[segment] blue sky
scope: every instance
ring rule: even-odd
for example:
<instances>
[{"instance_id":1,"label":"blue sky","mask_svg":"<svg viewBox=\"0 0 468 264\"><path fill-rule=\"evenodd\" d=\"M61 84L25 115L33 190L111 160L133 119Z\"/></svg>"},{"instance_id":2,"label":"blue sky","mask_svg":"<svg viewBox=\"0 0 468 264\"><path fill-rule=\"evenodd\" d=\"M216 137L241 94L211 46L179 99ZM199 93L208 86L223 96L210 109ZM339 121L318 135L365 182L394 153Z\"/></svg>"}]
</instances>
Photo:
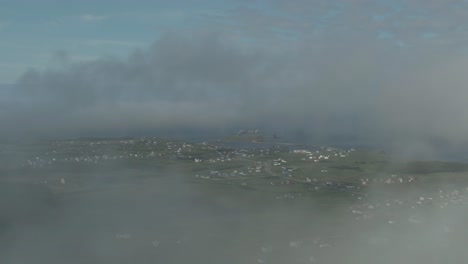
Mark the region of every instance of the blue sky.
<instances>
[{"instance_id":1,"label":"blue sky","mask_svg":"<svg viewBox=\"0 0 468 264\"><path fill-rule=\"evenodd\" d=\"M276 0L242 1L134 1L126 0L74 1L32 0L2 1L0 11L0 83L12 83L29 67L43 68L50 64L53 53L66 51L72 60L79 61L91 60L104 56L125 56L135 49L147 47L162 35L168 32L175 32L183 35L199 31L217 31L226 33L261 45L272 40L280 42L300 41L311 36L320 38L321 42L333 41L334 36L349 34L386 44L390 43L400 48L417 47L428 42L442 44L460 43L468 25L466 1L391 1L387 0L371 1L354 0L350 1L339 0L293 1Z\"/></svg>"},{"instance_id":2,"label":"blue sky","mask_svg":"<svg viewBox=\"0 0 468 264\"><path fill-rule=\"evenodd\" d=\"M9 1L1 4L0 15L0 32L1 36L0 47L1 66L0 83L11 83L26 67L44 67L50 60L52 54L59 51L67 51L74 60L88 60L107 55L114 55L119 56L127 54L135 48L147 46L157 39L161 33L172 31L188 30L192 27L197 27L197 17L204 15L213 15L224 10L233 8L231 4L218 1L207 3L200 1L186 1L182 2L172 1L170 5L165 1L139 1L138 6L132 1Z\"/></svg>"}]
</instances>

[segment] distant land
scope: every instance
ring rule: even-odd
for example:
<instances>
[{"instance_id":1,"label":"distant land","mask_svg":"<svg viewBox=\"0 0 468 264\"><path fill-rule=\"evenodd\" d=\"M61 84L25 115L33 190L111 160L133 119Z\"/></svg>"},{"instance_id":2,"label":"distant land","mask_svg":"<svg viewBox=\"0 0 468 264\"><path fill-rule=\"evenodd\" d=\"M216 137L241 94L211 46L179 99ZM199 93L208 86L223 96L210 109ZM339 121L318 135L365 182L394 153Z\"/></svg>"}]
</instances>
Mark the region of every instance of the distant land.
<instances>
[{"instance_id":1,"label":"distant land","mask_svg":"<svg viewBox=\"0 0 468 264\"><path fill-rule=\"evenodd\" d=\"M163 263L173 260L183 264L197 258L203 263L266 263L317 263L343 263L341 254L345 254L347 263L378 263L382 256L400 256L398 247L410 248L433 259L440 251L427 251L427 241L413 242L415 238L429 234L438 236L439 240L430 240L434 247L455 258L459 255L449 253L463 247L467 233L465 212L468 205L468 163L425 160L395 160L383 151L375 150L251 141L248 133L208 142L156 137L92 138L20 142L0 145L0 243L5 249L15 237L15 253L20 260L31 249L41 248L31 254L53 259L58 256L56 247L43 247L44 241L64 246L69 257L94 264L104 260L112 263L145 257ZM444 242L455 234L459 236L460 246L445 247ZM230 254L235 254L235 261L224 262ZM363 247L372 249L360 255ZM97 244L102 253L95 255Z\"/></svg>"}]
</instances>

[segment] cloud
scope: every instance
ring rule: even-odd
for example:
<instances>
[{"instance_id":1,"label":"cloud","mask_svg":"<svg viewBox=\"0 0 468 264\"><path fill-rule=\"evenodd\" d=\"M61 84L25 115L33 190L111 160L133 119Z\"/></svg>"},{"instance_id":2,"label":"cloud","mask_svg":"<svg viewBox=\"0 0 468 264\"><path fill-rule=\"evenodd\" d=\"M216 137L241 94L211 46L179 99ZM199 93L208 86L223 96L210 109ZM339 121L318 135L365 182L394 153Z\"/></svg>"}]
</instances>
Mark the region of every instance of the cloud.
<instances>
[{"instance_id":1,"label":"cloud","mask_svg":"<svg viewBox=\"0 0 468 264\"><path fill-rule=\"evenodd\" d=\"M356 38L354 43L319 44L314 39L297 44L293 50L280 47L268 49L247 48L220 33L185 36L168 34L146 49L137 50L125 59L107 57L88 62L72 63L65 59L57 61L62 65L42 71L31 70L23 75L16 86L29 103L15 108L20 125L11 126L10 132L20 129L31 134L66 136L101 134L125 135L143 131L157 131L176 127L185 129L206 130L246 127L264 127L292 134L300 132L315 140L331 141L342 138L374 143L384 139L404 140L421 136L421 140L438 137L464 142L463 134L468 128L463 125L464 116L456 113L466 108L457 100L443 94L456 92L457 98L463 98L463 91L458 88L465 78L461 72L447 71L447 66L437 71L427 67L420 68L417 78L412 67L421 67L427 64L418 62L425 54L411 56L391 47L371 45ZM426 81L423 77L430 71L434 81L443 76L438 82ZM439 104L444 109L432 108ZM443 86L445 91L437 89ZM441 118L440 122L432 118Z\"/></svg>"},{"instance_id":2,"label":"cloud","mask_svg":"<svg viewBox=\"0 0 468 264\"><path fill-rule=\"evenodd\" d=\"M83 14L80 16L80 20L84 22L90 23L91 22L97 22L102 21L108 19L108 16L100 15L87 14Z\"/></svg>"},{"instance_id":3,"label":"cloud","mask_svg":"<svg viewBox=\"0 0 468 264\"><path fill-rule=\"evenodd\" d=\"M84 44L90 46L114 46L133 47L141 47L145 46L145 43L136 41L115 40L106 39L92 39L84 41Z\"/></svg>"},{"instance_id":4,"label":"cloud","mask_svg":"<svg viewBox=\"0 0 468 264\"><path fill-rule=\"evenodd\" d=\"M357 8L323 3L322 9L334 9L333 15L324 17L326 28L319 33L302 18L293 18L287 14L300 11L288 5L280 7L288 10L283 17L250 9L237 9L227 12L222 20L230 21L223 30L214 26L209 30L195 30L190 33L177 34L167 33L148 47L137 49L125 58L105 57L90 61L73 62L69 60L58 60L58 65L42 71L32 70L24 74L17 83L23 103L11 108L8 115L0 113L0 119L9 126L3 132L12 135L34 135L67 136L152 134L165 129L220 132L248 127L263 128L292 136L298 136L317 143L384 145L411 153L447 145L451 147L465 146L468 142L464 136L468 131L464 114L468 109L460 99L467 96L461 87L467 80L461 69L466 68L467 56L456 46L464 42L463 36L449 35L438 29L436 38L421 38L427 27L414 26L411 34L395 24L397 18L407 17L408 12L392 7L365 9L356 17L349 13ZM368 23L376 13L386 14L385 20ZM294 38L286 38L271 28L295 33ZM380 32L391 32L392 38L384 40L378 38ZM409 26L427 22L408 22Z\"/></svg>"}]
</instances>

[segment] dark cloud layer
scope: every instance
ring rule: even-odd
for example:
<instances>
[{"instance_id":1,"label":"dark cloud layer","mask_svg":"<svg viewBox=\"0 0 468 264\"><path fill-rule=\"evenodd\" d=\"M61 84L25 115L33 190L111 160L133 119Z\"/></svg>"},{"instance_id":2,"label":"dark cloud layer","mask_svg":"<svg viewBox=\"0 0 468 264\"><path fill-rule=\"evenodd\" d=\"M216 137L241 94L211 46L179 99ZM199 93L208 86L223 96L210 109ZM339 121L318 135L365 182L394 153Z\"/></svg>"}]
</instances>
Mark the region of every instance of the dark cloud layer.
<instances>
[{"instance_id":1,"label":"dark cloud layer","mask_svg":"<svg viewBox=\"0 0 468 264\"><path fill-rule=\"evenodd\" d=\"M124 59L108 57L89 62L74 63L69 61L66 54L59 53L52 66L43 71L31 70L23 75L16 85L18 103L2 103L1 119L3 124L2 134L9 136L46 136L50 137L97 136L117 136L141 134L156 134L162 131L202 131L220 134L246 127L267 129L288 135L299 135L315 143L353 144L406 146L410 142L423 146L424 152L433 147L434 142L455 145L465 144L468 130L465 113L468 109L464 101L466 94L464 87L466 62L463 53L436 48L417 49L403 49L361 36L342 36L338 38L313 37L299 41L272 44L262 48L245 44L246 39L237 39L227 34L211 33L186 36L168 34L146 49L135 51Z\"/></svg>"}]
</instances>

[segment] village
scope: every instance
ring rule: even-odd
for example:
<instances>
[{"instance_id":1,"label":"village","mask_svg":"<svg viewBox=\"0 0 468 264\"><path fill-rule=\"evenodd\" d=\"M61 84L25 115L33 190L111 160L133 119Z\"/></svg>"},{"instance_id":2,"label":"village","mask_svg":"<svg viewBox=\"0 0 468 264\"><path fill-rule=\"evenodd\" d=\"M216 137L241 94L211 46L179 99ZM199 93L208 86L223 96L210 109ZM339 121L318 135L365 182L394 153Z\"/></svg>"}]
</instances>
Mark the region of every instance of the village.
<instances>
[{"instance_id":1,"label":"village","mask_svg":"<svg viewBox=\"0 0 468 264\"><path fill-rule=\"evenodd\" d=\"M192 142L163 138L128 138L124 139L86 139L53 141L24 145L17 149L3 148L1 155L18 157L13 161L1 166L2 182L26 182L45 187L61 197L95 197L106 200L110 192L121 200L122 194L130 192L134 198L138 193L164 193L169 205L174 198L173 190L163 183L177 175L177 185L197 194L187 202L194 207L182 207L188 211L202 208L223 212L211 216L230 223L231 219L263 219L270 215L282 218L289 214L299 224L280 222L285 229L304 230L288 234L277 241L257 239L250 249L253 263L266 263L282 254L295 254L306 263L320 263L320 260L333 255L333 251L346 246L344 236L354 230L366 230L373 226L394 233L371 233L365 236L356 235L356 240L366 237L362 242L378 249L405 237L409 230L425 230L428 226L441 237L452 236L458 229L458 223L452 219L435 222L433 215L450 215L468 206L468 183L465 179L468 172L465 165L461 163L408 161L399 164L392 161L390 156L381 151L339 148L324 146L269 144L258 143L238 146L219 140L208 142ZM125 247L133 243L141 243L156 252L162 252L167 249L194 247L201 241L214 245L229 231L217 231L216 224L205 233L198 233L191 229L184 234L160 232L153 235L139 233L137 227L129 226L114 231L105 238L108 243L118 247ZM176 219L185 225L190 226L194 224L181 219ZM315 225L315 221L325 221L322 226Z\"/></svg>"},{"instance_id":2,"label":"village","mask_svg":"<svg viewBox=\"0 0 468 264\"><path fill-rule=\"evenodd\" d=\"M377 151L312 146L301 148L259 144L250 148L238 147L226 147L219 140L211 143L203 142L188 142L159 138L131 138L125 139L91 140L68 140L48 142L42 148L34 147L34 151L29 152L30 156L17 164L18 170L63 170L69 168L87 168L91 171L95 168L118 168L122 164L128 166L159 169L164 168L175 169L187 175L189 181L220 185L227 185L246 190L275 193L275 199L304 199L313 197L315 193L345 193L350 200L354 201L348 211L358 220L371 218L376 212L398 207L407 207L411 209L427 206L431 206L443 209L465 201L468 183L454 186L450 189L439 187L431 188L431 194L424 196L402 197L401 190L416 188L421 184L427 184L426 174L408 173L400 168L389 168L389 157ZM51 185L78 182L80 181L69 176L53 180L49 177L44 181ZM458 179L465 172L451 172L440 177L454 177ZM385 195L374 195L369 199L369 190L381 190ZM389 218L388 223L396 222ZM432 178L438 174L432 173Z\"/></svg>"}]
</instances>

